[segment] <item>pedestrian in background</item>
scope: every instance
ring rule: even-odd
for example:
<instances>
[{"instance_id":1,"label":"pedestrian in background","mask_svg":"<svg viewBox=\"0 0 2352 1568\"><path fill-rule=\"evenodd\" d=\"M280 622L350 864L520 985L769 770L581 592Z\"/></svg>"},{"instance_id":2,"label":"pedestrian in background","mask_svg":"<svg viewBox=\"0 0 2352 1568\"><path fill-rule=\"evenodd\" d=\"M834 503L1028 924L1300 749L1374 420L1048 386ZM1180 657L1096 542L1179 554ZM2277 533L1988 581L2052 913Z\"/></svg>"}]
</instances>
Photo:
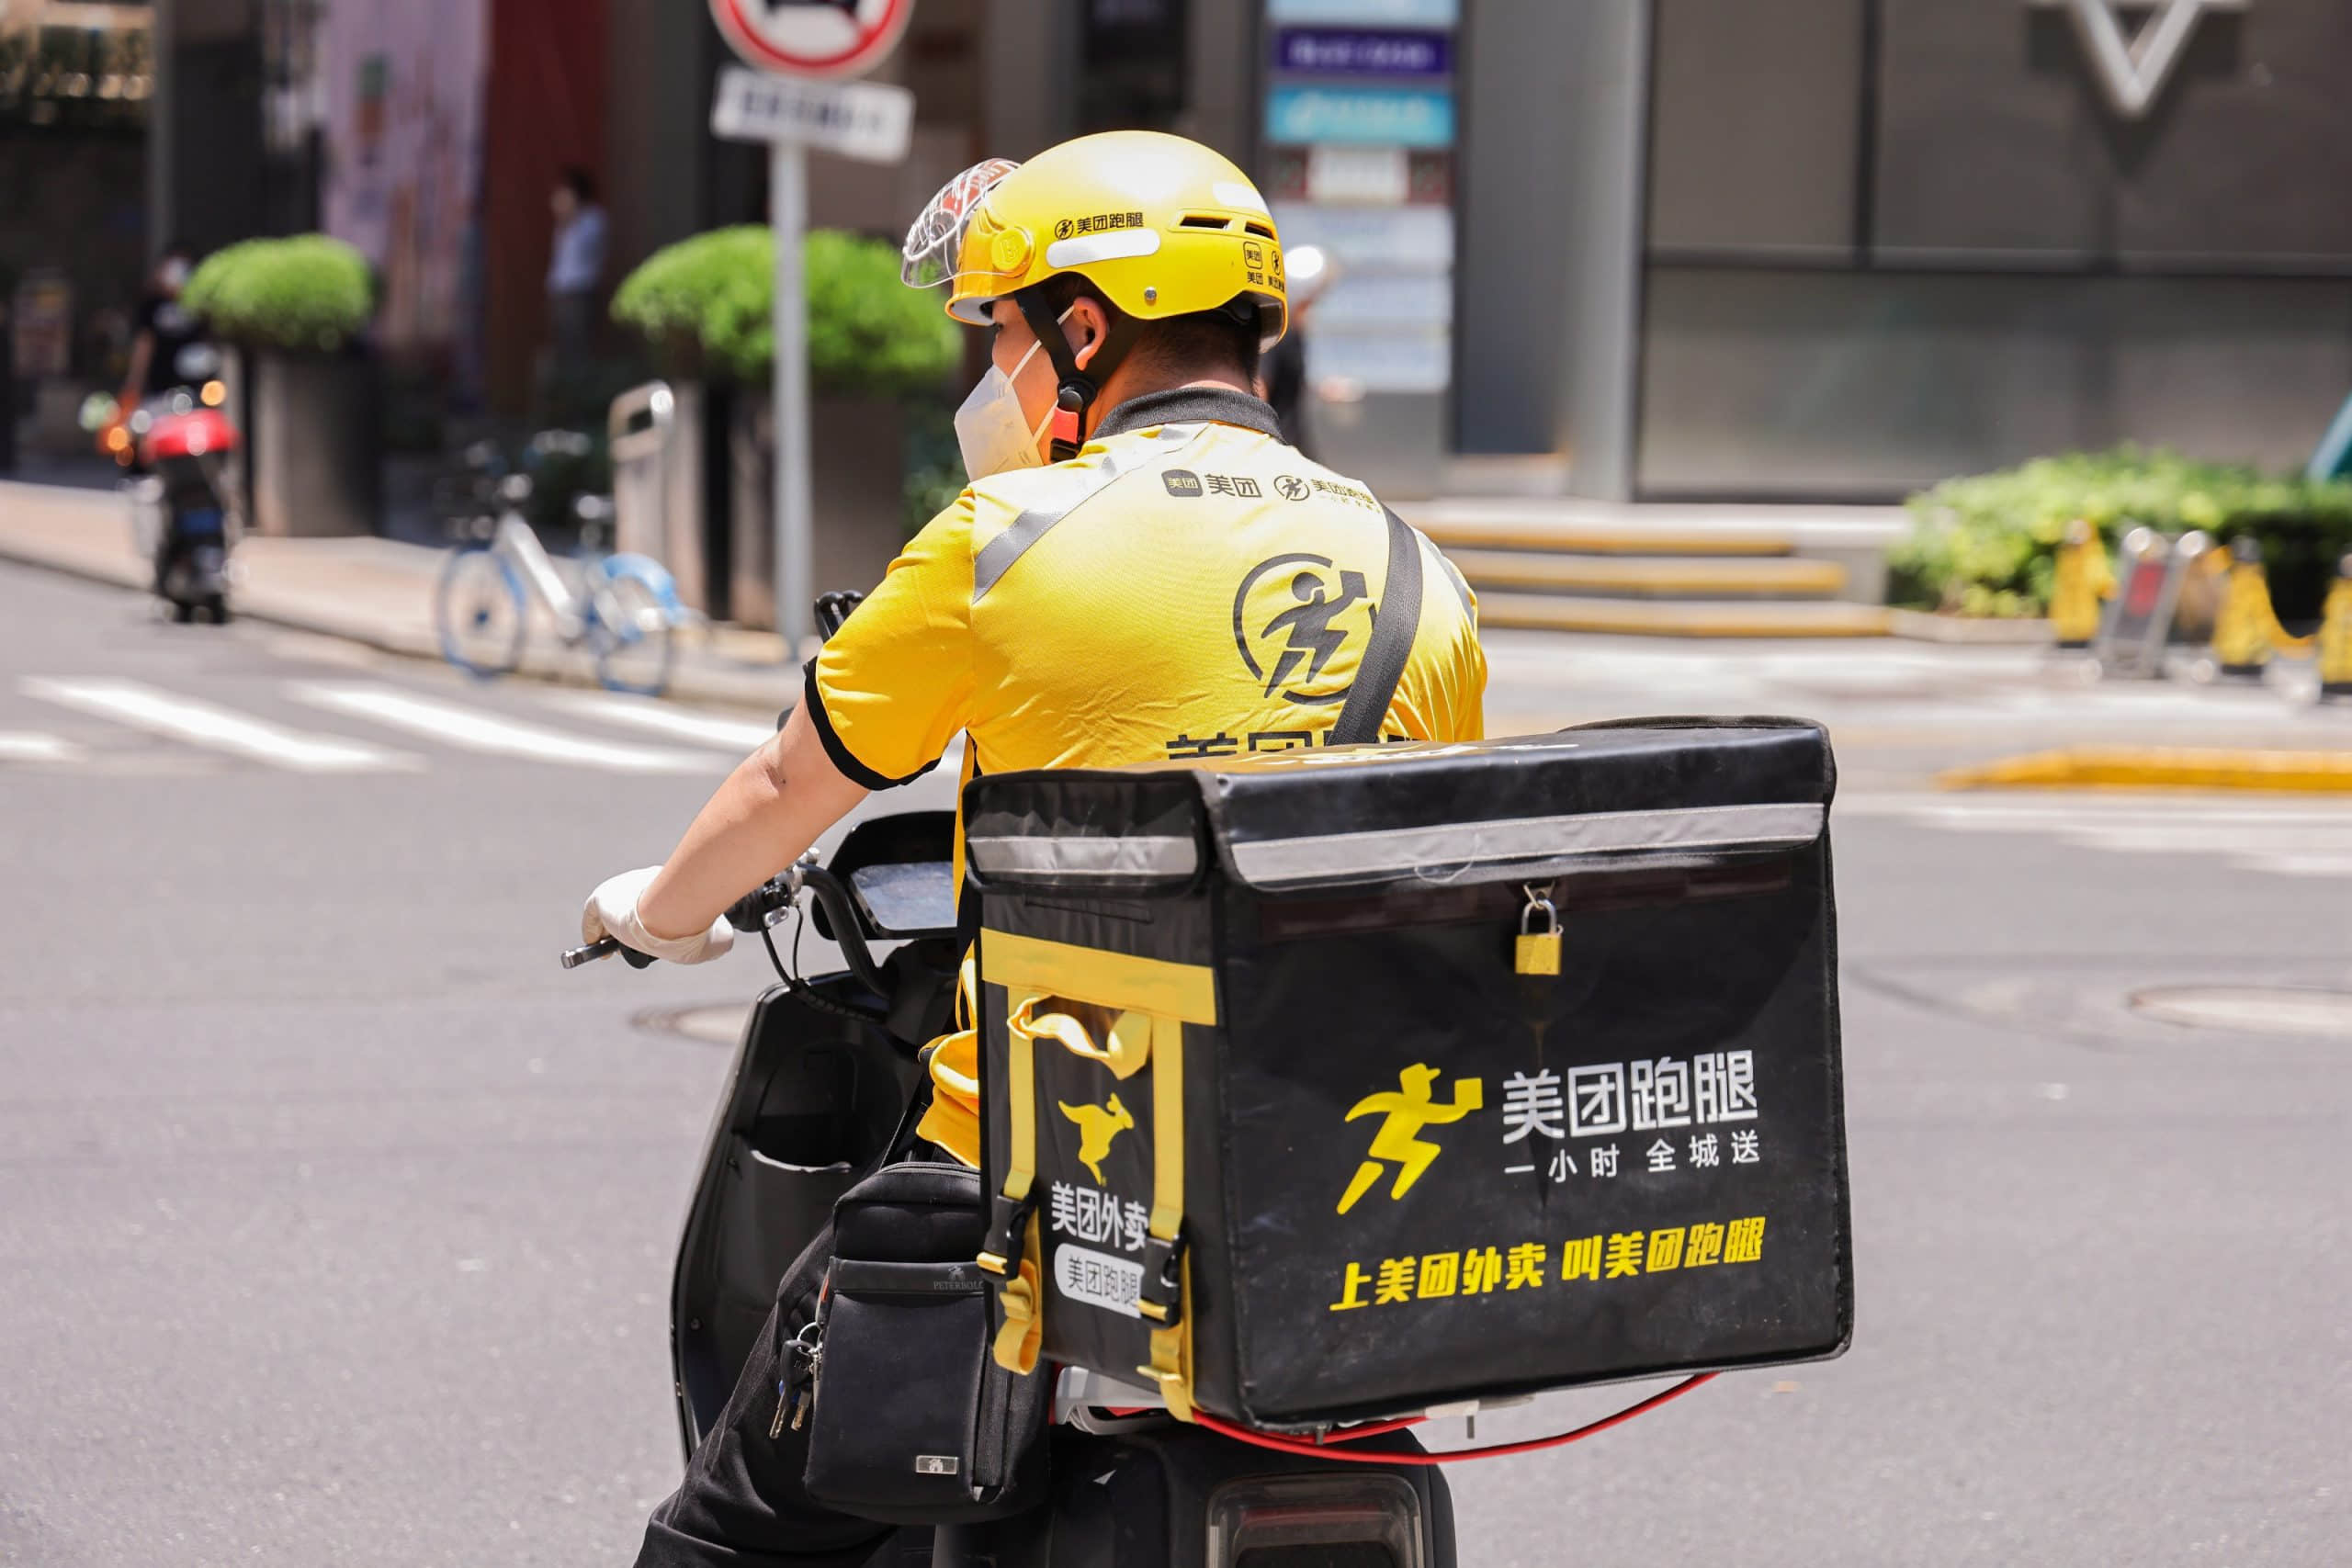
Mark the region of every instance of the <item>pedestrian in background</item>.
<instances>
[{"instance_id":1,"label":"pedestrian in background","mask_svg":"<svg viewBox=\"0 0 2352 1568\"><path fill-rule=\"evenodd\" d=\"M202 322L180 302L180 295L192 271L192 257L187 247L174 243L160 257L148 291L138 308L124 383L119 400L125 417L142 401L180 385L177 364L180 350L203 338Z\"/></svg>"},{"instance_id":2,"label":"pedestrian in background","mask_svg":"<svg viewBox=\"0 0 2352 1568\"><path fill-rule=\"evenodd\" d=\"M556 220L547 278L553 373L561 379L576 373L591 355L606 252L607 224L605 212L598 203L595 177L582 167L566 167L552 193L551 205Z\"/></svg>"}]
</instances>

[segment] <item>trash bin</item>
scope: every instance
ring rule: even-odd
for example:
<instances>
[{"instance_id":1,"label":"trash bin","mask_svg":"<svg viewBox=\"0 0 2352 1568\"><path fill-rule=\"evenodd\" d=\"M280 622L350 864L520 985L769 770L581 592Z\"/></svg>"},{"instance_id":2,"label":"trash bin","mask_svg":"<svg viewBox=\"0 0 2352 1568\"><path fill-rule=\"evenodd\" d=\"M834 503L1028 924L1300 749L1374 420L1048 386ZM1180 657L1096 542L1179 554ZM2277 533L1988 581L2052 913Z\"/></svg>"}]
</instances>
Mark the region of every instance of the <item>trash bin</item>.
<instances>
[{"instance_id":1,"label":"trash bin","mask_svg":"<svg viewBox=\"0 0 2352 1568\"><path fill-rule=\"evenodd\" d=\"M698 465L677 450L677 399L669 384L657 379L627 390L612 401L607 416L616 521L615 549L651 557L669 569L684 604L697 610L709 610L709 574L702 543L698 485L689 491L686 481L698 475Z\"/></svg>"}]
</instances>

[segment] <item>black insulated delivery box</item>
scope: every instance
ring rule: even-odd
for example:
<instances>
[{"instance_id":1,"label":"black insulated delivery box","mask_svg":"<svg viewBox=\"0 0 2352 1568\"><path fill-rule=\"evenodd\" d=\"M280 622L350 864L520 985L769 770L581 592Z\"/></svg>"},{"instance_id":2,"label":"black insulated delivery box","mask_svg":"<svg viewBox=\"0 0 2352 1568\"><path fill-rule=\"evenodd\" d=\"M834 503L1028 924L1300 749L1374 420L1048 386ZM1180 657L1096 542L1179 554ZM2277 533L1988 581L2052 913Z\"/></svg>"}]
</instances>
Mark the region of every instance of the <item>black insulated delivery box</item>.
<instances>
[{"instance_id":1,"label":"black insulated delivery box","mask_svg":"<svg viewBox=\"0 0 2352 1568\"><path fill-rule=\"evenodd\" d=\"M994 1204L982 1267L996 1276L998 1359L1023 1369L1040 1358L1160 1388L1172 1406L1291 1431L1620 1378L1832 1357L1849 1340L1852 1292L1828 818L1835 770L1824 730L1798 721L1663 719L1476 743L1301 750L1175 768L1034 772L978 779L965 792L967 869L978 895L984 1189Z\"/></svg>"}]
</instances>

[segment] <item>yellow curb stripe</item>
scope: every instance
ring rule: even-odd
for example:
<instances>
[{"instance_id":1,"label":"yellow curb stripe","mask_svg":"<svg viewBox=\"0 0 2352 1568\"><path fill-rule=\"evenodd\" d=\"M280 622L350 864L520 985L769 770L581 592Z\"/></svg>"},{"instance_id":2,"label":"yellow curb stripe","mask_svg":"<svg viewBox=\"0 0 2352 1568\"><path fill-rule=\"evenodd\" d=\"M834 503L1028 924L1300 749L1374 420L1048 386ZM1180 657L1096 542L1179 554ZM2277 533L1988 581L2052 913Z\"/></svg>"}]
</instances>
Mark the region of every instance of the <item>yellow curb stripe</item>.
<instances>
[{"instance_id":1,"label":"yellow curb stripe","mask_svg":"<svg viewBox=\"0 0 2352 1568\"><path fill-rule=\"evenodd\" d=\"M1476 589L1553 589L1655 594L1722 594L1768 597L1809 594L1834 596L1845 588L1848 572L1838 562L1757 557L1724 560L1576 556L1453 549L1446 553Z\"/></svg>"},{"instance_id":2,"label":"yellow curb stripe","mask_svg":"<svg viewBox=\"0 0 2352 1568\"><path fill-rule=\"evenodd\" d=\"M1453 522L1425 520L1416 525L1442 548L1520 550L1598 555L1780 558L1794 555L1793 540L1776 536L1724 536L1703 533L1678 533L1670 529L1608 529L1519 522Z\"/></svg>"},{"instance_id":3,"label":"yellow curb stripe","mask_svg":"<svg viewBox=\"0 0 2352 1568\"><path fill-rule=\"evenodd\" d=\"M1949 789L1999 787L2155 788L2352 794L2352 751L2319 751L2118 747L2059 749L1946 772L1938 777L1939 787Z\"/></svg>"},{"instance_id":4,"label":"yellow curb stripe","mask_svg":"<svg viewBox=\"0 0 2352 1568\"><path fill-rule=\"evenodd\" d=\"M1481 626L1610 634L1694 637L1790 639L1888 636L1890 618L1884 608L1838 602L1802 603L1770 605L1594 599L1497 592L1479 595L1479 620Z\"/></svg>"}]
</instances>

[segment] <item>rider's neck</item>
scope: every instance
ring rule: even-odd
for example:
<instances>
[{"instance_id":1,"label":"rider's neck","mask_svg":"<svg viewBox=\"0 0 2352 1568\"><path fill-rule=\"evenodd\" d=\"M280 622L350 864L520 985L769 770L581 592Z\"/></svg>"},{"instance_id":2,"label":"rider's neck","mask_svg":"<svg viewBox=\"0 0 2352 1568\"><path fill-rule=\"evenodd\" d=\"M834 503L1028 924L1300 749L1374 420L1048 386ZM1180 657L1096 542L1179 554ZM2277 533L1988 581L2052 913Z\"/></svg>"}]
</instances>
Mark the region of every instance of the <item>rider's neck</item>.
<instances>
[{"instance_id":1,"label":"rider's neck","mask_svg":"<svg viewBox=\"0 0 2352 1568\"><path fill-rule=\"evenodd\" d=\"M1201 389L1236 391L1251 396L1260 395L1249 378L1228 370L1218 370L1196 377L1172 376L1150 367L1125 364L1114 372L1094 402L1091 423L1098 423L1102 417L1123 403L1146 395L1170 390Z\"/></svg>"}]
</instances>

